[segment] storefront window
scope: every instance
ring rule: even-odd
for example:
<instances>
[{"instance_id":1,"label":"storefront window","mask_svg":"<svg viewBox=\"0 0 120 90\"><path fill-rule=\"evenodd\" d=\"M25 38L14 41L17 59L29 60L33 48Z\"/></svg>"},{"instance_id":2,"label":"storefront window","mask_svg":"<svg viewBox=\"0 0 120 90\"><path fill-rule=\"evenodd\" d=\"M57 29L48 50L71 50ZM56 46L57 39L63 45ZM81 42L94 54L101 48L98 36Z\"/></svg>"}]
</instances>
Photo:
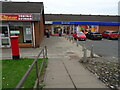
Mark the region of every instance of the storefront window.
<instances>
[{"instance_id":1,"label":"storefront window","mask_svg":"<svg viewBox=\"0 0 120 90\"><path fill-rule=\"evenodd\" d=\"M72 30L69 28L72 26L68 25L54 25L53 28L53 34L58 33L60 32L58 31L62 31L62 33L64 33L69 34L70 32L68 31ZM72 34L72 31L71 32Z\"/></svg>"},{"instance_id":2,"label":"storefront window","mask_svg":"<svg viewBox=\"0 0 120 90\"><path fill-rule=\"evenodd\" d=\"M32 27L31 22L3 22L3 25L8 25L9 27L9 31L8 33L8 29L4 28L3 27L4 31L3 29L4 35L4 36L8 37L9 36L15 36L13 35L19 36L18 41L20 43L32 43Z\"/></svg>"},{"instance_id":3,"label":"storefront window","mask_svg":"<svg viewBox=\"0 0 120 90\"><path fill-rule=\"evenodd\" d=\"M2 37L8 37L8 28L6 26L2 26L1 28L0 26L0 30L2 30L1 33L2 31L1 36Z\"/></svg>"},{"instance_id":4,"label":"storefront window","mask_svg":"<svg viewBox=\"0 0 120 90\"><path fill-rule=\"evenodd\" d=\"M10 44L9 41L10 43L9 34L8 26L0 26L0 40L1 38L0 43L0 47L4 47L2 46L6 47L11 45Z\"/></svg>"},{"instance_id":5,"label":"storefront window","mask_svg":"<svg viewBox=\"0 0 120 90\"><path fill-rule=\"evenodd\" d=\"M54 27L54 33L59 33L59 32L61 29L61 27Z\"/></svg>"},{"instance_id":6,"label":"storefront window","mask_svg":"<svg viewBox=\"0 0 120 90\"><path fill-rule=\"evenodd\" d=\"M32 43L32 30L30 26L10 26L10 36L16 35L19 36L18 42L21 43Z\"/></svg>"}]
</instances>

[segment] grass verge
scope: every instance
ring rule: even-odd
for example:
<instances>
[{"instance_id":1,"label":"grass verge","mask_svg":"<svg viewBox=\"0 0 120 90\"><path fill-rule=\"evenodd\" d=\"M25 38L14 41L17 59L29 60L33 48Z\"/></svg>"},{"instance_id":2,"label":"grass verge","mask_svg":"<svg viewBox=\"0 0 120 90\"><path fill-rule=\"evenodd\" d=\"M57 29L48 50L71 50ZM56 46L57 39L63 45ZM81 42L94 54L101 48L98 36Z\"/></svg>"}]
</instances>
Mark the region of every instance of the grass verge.
<instances>
[{"instance_id":1,"label":"grass verge","mask_svg":"<svg viewBox=\"0 0 120 90\"><path fill-rule=\"evenodd\" d=\"M2 86L3 90L5 88L15 88L18 83L28 69L34 60L35 59L25 58L24 59L14 60L3 60L2 63ZM22 87L23 88L33 88L34 84L35 84L36 76L36 69L35 69L36 67L34 66L28 77L25 81ZM38 68L40 68L41 63L43 59L38 59ZM42 72L45 72L45 70L44 68ZM44 59L47 60L49 59Z\"/></svg>"}]
</instances>

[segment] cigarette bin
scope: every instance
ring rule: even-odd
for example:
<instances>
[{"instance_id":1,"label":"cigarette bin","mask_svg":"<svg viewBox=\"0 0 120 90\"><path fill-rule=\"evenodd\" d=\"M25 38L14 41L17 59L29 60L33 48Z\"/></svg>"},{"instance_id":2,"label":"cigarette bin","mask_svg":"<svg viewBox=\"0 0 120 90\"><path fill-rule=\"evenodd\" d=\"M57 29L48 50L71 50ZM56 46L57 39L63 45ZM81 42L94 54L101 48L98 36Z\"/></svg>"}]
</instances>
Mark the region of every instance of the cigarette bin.
<instances>
[{"instance_id":1,"label":"cigarette bin","mask_svg":"<svg viewBox=\"0 0 120 90\"><path fill-rule=\"evenodd\" d=\"M20 57L19 51L18 40L18 36L10 36L11 44L12 54L12 58L15 59L19 59Z\"/></svg>"}]
</instances>

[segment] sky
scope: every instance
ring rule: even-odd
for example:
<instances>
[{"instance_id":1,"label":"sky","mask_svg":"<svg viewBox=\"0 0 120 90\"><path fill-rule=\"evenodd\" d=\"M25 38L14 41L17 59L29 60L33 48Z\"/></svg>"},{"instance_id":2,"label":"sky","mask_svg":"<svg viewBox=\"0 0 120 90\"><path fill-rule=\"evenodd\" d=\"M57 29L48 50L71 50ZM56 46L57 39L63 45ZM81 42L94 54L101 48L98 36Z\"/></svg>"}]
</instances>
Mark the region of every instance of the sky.
<instances>
[{"instance_id":1,"label":"sky","mask_svg":"<svg viewBox=\"0 0 120 90\"><path fill-rule=\"evenodd\" d=\"M43 2L44 4L45 15L46 14L51 14L49 13L54 14L84 14L99 15L118 15L118 5L119 7L118 3L120 0L27 0L25 1L38 2ZM19 0L10 0L13 1L21 1ZM22 0L24 1L26 0Z\"/></svg>"}]
</instances>

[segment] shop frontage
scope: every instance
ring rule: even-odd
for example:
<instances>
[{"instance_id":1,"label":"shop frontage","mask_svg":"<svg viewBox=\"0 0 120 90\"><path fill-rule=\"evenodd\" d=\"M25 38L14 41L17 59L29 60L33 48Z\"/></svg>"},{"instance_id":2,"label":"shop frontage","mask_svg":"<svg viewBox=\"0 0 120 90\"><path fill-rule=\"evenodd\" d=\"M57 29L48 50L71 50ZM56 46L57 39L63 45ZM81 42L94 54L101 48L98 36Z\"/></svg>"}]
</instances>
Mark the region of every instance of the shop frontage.
<instances>
[{"instance_id":1,"label":"shop frontage","mask_svg":"<svg viewBox=\"0 0 120 90\"><path fill-rule=\"evenodd\" d=\"M0 16L1 16L0 19L2 21L2 25L0 25L1 32L0 30L1 41L0 46L3 47L8 47L12 46L10 44L10 38L8 37L13 36L19 36L18 43L21 44L25 44L30 46L31 48L33 45L33 41L34 43L33 37L34 39L33 35L34 37L33 33L33 29L34 25L33 27L34 22L30 21L32 20L32 15L29 14L25 15L27 14L21 15L22 14L17 15L19 14L14 15L8 14L3 14L1 15ZM20 17L21 16L23 17Z\"/></svg>"},{"instance_id":2,"label":"shop frontage","mask_svg":"<svg viewBox=\"0 0 120 90\"><path fill-rule=\"evenodd\" d=\"M61 33L62 31L63 36L65 34L69 34L70 32L68 31L71 31L72 34L73 30L73 25L53 25L52 28L52 35L58 35L60 31Z\"/></svg>"},{"instance_id":3,"label":"shop frontage","mask_svg":"<svg viewBox=\"0 0 120 90\"><path fill-rule=\"evenodd\" d=\"M2 24L0 26L0 32L1 40L0 47L8 47L12 46L10 44L10 36L19 36L18 41L20 47L36 47L36 43L38 43L34 40L38 39L40 38L36 38L36 34L35 33L39 31L35 30L35 27L37 27L37 25L35 25L39 23L40 24L40 20L39 18L37 19L35 20L33 16L33 14L1 14L0 17L1 22L2 20ZM36 23L36 21L37 20L38 23ZM38 30L40 29L39 27Z\"/></svg>"},{"instance_id":4,"label":"shop frontage","mask_svg":"<svg viewBox=\"0 0 120 90\"><path fill-rule=\"evenodd\" d=\"M46 14L45 17L46 24L45 22L45 28L46 28L50 29L53 35L58 35L59 31L61 30L63 34L68 34L73 33L77 31L81 31L85 33L89 32L87 31L96 32L100 32L100 33L106 30L113 30L118 31L119 29L120 23L117 21L118 17L119 16L100 15L76 15L72 14L74 15L70 14Z\"/></svg>"},{"instance_id":5,"label":"shop frontage","mask_svg":"<svg viewBox=\"0 0 120 90\"><path fill-rule=\"evenodd\" d=\"M10 41L9 37L12 36L19 36L18 43L20 44L24 44L28 45L29 43L29 46L33 46L33 41L34 43L33 38L34 38L33 35L33 23L31 22L23 22L25 21L21 22L20 21L18 22L10 21L12 22L3 22L1 26L0 27L2 31L0 32L1 36L1 40L2 44L1 42L1 47L10 47Z\"/></svg>"},{"instance_id":6,"label":"shop frontage","mask_svg":"<svg viewBox=\"0 0 120 90\"><path fill-rule=\"evenodd\" d=\"M44 20L43 22L44 10L43 3L41 2L36 2L38 3L34 2L2 2L3 11L2 12L4 13L0 14L0 20L2 23L0 26L0 36L1 40L0 47L4 48L9 47L7 48L11 47L10 42L10 36L16 36L20 37L18 39L19 47L39 47L40 43L42 40L44 36ZM6 8L6 7L10 7L11 8ZM26 9L23 8L26 7ZM36 10L33 9L36 8Z\"/></svg>"},{"instance_id":7,"label":"shop frontage","mask_svg":"<svg viewBox=\"0 0 120 90\"><path fill-rule=\"evenodd\" d=\"M58 35L61 30L63 35L65 34L69 34L73 33L77 31L81 31L86 34L86 33L90 31L93 32L100 32L100 33L106 30L113 30L118 31L119 29L119 25L120 23L109 23L105 22L107 23L95 22L90 23L92 22L75 22L65 21L67 22L63 21L52 21L52 24L50 24L46 23L46 27L44 28L48 29L48 26L51 31L53 36L54 35Z\"/></svg>"}]
</instances>

